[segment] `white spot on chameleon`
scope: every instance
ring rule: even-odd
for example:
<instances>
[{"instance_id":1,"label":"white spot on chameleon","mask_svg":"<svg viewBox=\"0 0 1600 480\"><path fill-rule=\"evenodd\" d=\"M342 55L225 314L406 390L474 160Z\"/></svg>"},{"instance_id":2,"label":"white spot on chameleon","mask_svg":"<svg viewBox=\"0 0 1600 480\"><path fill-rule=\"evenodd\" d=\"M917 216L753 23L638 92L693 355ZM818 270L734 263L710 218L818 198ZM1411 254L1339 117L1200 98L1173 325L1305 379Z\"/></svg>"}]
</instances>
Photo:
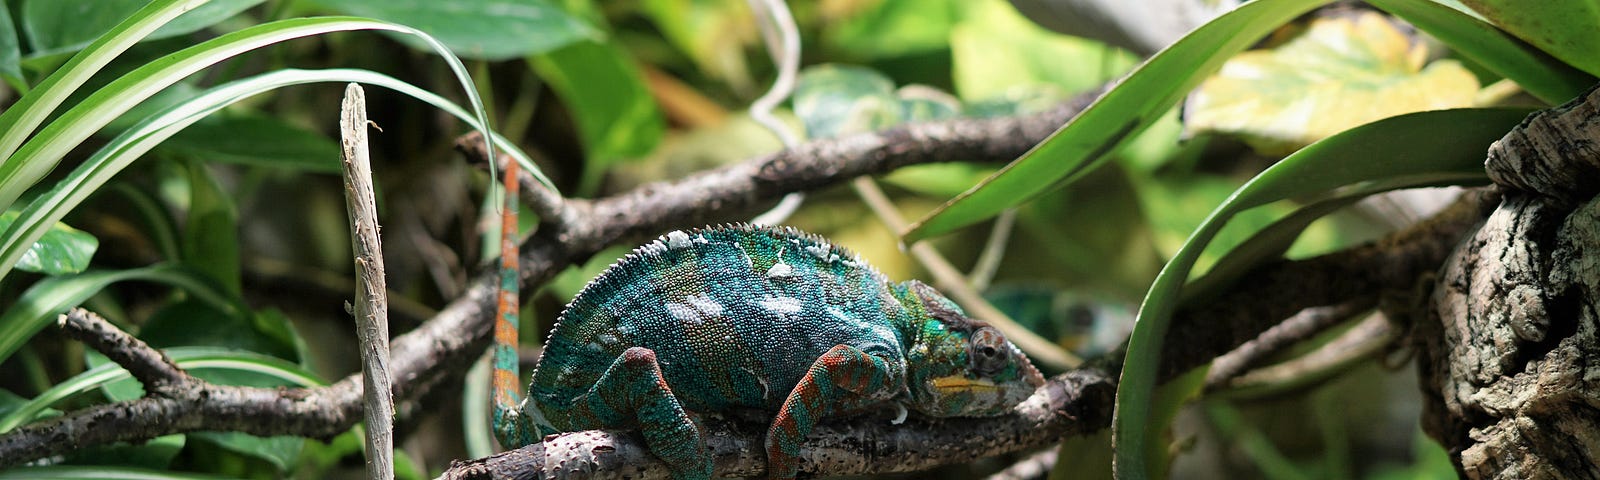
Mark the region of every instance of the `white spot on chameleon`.
<instances>
[{"instance_id":1,"label":"white spot on chameleon","mask_svg":"<svg viewBox=\"0 0 1600 480\"><path fill-rule=\"evenodd\" d=\"M791 297L769 297L760 300L760 305L764 308L770 311L783 314L791 314L799 312L802 308L802 305L798 299Z\"/></svg>"},{"instance_id":2,"label":"white spot on chameleon","mask_svg":"<svg viewBox=\"0 0 1600 480\"><path fill-rule=\"evenodd\" d=\"M696 325L703 322L701 315L695 307L687 303L681 302L667 302L665 306L672 317L683 324Z\"/></svg>"},{"instance_id":3,"label":"white spot on chameleon","mask_svg":"<svg viewBox=\"0 0 1600 480\"><path fill-rule=\"evenodd\" d=\"M687 302L691 305L706 318L720 317L725 307L704 293L700 293L686 298Z\"/></svg>"},{"instance_id":4,"label":"white spot on chameleon","mask_svg":"<svg viewBox=\"0 0 1600 480\"><path fill-rule=\"evenodd\" d=\"M873 322L865 321L850 315L834 306L829 306L825 310L842 323L860 329L865 329L871 331L873 336L877 338L890 343L897 351L900 347L898 338L893 330L887 325L877 322Z\"/></svg>"},{"instance_id":5,"label":"white spot on chameleon","mask_svg":"<svg viewBox=\"0 0 1600 480\"><path fill-rule=\"evenodd\" d=\"M711 240L707 239L703 234L701 235L696 235L694 238L694 242L700 244L709 244Z\"/></svg>"},{"instance_id":6,"label":"white spot on chameleon","mask_svg":"<svg viewBox=\"0 0 1600 480\"><path fill-rule=\"evenodd\" d=\"M691 241L687 234L680 230L674 230L666 235L667 242L670 247L676 249L689 247L691 245Z\"/></svg>"},{"instance_id":7,"label":"white spot on chameleon","mask_svg":"<svg viewBox=\"0 0 1600 480\"><path fill-rule=\"evenodd\" d=\"M793 269L790 265L783 263L776 263L766 271L766 276L770 278L785 278L793 275Z\"/></svg>"},{"instance_id":8,"label":"white spot on chameleon","mask_svg":"<svg viewBox=\"0 0 1600 480\"><path fill-rule=\"evenodd\" d=\"M805 250L820 260L827 260L831 252L829 246L826 244L820 244L818 245L810 245L805 247Z\"/></svg>"},{"instance_id":9,"label":"white spot on chameleon","mask_svg":"<svg viewBox=\"0 0 1600 480\"><path fill-rule=\"evenodd\" d=\"M667 248L665 244L659 240L656 240L644 245L639 248L640 254L648 256L658 256L665 252Z\"/></svg>"},{"instance_id":10,"label":"white spot on chameleon","mask_svg":"<svg viewBox=\"0 0 1600 480\"><path fill-rule=\"evenodd\" d=\"M627 336L632 336L636 331L636 329L632 324L618 324L616 328L618 333Z\"/></svg>"},{"instance_id":11,"label":"white spot on chameleon","mask_svg":"<svg viewBox=\"0 0 1600 480\"><path fill-rule=\"evenodd\" d=\"M896 409L896 417L890 421L892 425L901 425L908 417L908 410L902 402L896 402L893 404Z\"/></svg>"}]
</instances>

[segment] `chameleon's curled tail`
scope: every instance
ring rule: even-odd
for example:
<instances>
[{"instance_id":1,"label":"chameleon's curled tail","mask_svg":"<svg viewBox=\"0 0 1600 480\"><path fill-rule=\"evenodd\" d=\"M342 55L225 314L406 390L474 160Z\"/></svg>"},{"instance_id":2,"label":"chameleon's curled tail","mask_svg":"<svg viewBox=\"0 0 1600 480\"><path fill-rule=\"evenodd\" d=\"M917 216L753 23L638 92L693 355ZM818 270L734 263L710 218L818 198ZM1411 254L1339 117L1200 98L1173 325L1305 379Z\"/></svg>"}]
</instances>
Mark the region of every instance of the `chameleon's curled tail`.
<instances>
[{"instance_id":1,"label":"chameleon's curled tail","mask_svg":"<svg viewBox=\"0 0 1600 480\"><path fill-rule=\"evenodd\" d=\"M538 435L527 418L519 410L522 399L520 383L519 360L517 352L519 323L519 272L517 243L518 235L518 206L519 184L517 178L520 166L512 160L504 168L504 202L501 214L501 249L500 282L494 331L493 378L493 401L494 405L493 428L498 441L507 449L516 448L533 443Z\"/></svg>"}]
</instances>

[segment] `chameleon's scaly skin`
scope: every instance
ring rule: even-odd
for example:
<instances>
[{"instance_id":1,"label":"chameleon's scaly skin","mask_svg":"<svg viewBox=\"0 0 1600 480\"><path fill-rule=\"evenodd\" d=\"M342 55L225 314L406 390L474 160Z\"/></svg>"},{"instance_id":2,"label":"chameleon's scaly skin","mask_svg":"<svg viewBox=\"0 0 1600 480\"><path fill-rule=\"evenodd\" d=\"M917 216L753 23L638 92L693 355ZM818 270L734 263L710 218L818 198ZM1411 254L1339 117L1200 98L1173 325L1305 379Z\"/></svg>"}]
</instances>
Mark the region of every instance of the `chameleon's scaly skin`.
<instances>
[{"instance_id":1,"label":"chameleon's scaly skin","mask_svg":"<svg viewBox=\"0 0 1600 480\"><path fill-rule=\"evenodd\" d=\"M953 303L919 281L892 284L856 257L818 237L791 229L734 225L687 232L676 231L638 249L586 286L563 313L547 342L521 412L505 414L513 430L536 429L540 432L504 431L502 441L515 442L549 433L604 428L639 428L652 452L668 464L678 479L709 479L713 467L700 432L688 412L718 412L751 407L775 413L766 441L770 478L794 478L799 446L818 420L880 408L905 407L930 416L992 416L1008 411L1042 384L1042 377L1019 351L993 328L965 317Z\"/></svg>"}]
</instances>

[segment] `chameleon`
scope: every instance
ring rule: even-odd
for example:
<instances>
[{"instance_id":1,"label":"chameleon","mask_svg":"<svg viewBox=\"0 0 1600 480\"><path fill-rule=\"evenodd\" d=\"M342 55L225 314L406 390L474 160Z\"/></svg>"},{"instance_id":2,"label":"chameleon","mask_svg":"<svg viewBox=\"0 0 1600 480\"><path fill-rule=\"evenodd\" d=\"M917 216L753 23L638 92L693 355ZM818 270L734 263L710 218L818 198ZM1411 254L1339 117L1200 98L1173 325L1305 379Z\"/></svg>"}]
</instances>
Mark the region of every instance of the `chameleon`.
<instances>
[{"instance_id":1,"label":"chameleon","mask_svg":"<svg viewBox=\"0 0 1600 480\"><path fill-rule=\"evenodd\" d=\"M754 410L773 414L765 440L769 478L795 478L801 442L819 420L892 407L903 422L908 409L931 417L996 416L1010 411L1044 383L1040 372L997 329L972 318L933 288L916 280L892 283L853 254L818 237L792 228L736 224L669 233L628 253L583 288L558 318L533 374L525 400L516 391L516 274L504 274L495 337L495 434L503 446L516 449L554 433L606 428L638 429L650 451L670 467L673 479L711 479L713 463L694 413ZM514 273L515 263L501 265Z\"/></svg>"}]
</instances>

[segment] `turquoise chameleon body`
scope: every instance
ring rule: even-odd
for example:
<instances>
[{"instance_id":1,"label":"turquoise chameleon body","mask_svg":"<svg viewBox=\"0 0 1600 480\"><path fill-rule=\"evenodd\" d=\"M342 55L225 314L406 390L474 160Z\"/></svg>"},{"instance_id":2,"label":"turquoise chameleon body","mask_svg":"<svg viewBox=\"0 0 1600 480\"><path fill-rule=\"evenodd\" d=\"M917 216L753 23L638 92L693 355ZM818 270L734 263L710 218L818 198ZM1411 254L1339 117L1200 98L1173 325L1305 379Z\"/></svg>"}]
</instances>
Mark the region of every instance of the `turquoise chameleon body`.
<instances>
[{"instance_id":1,"label":"turquoise chameleon body","mask_svg":"<svg viewBox=\"0 0 1600 480\"><path fill-rule=\"evenodd\" d=\"M1007 413L1044 382L1030 362L994 328L965 316L955 304L925 284L914 280L893 284L854 255L818 237L792 229L733 225L673 232L635 250L587 285L564 311L550 335L524 401L516 411L497 412L497 432L508 447L522 446L552 433L604 428L639 429L651 451L671 467L675 479L707 479L712 475L712 459L690 413L756 409L774 414L766 439L768 477L785 479L797 476L799 446L818 420L878 409L899 409L898 424L907 409L932 417L991 416Z\"/></svg>"}]
</instances>

